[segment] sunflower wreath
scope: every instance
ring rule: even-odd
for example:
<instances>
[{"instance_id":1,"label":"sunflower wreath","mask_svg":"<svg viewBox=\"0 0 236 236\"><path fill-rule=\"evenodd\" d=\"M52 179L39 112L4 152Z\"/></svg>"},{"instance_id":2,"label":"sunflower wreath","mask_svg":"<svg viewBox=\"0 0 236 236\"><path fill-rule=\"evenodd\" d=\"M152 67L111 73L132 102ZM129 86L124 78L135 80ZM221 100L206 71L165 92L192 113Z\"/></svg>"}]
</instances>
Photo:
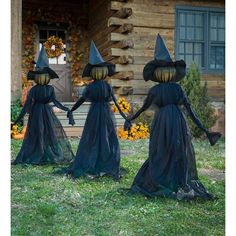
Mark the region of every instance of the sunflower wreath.
<instances>
[{"instance_id":1,"label":"sunflower wreath","mask_svg":"<svg viewBox=\"0 0 236 236\"><path fill-rule=\"evenodd\" d=\"M45 49L49 58L59 57L64 51L64 47L63 42L61 38L54 36L49 37L48 39L44 44ZM55 47L55 49L52 48L53 44Z\"/></svg>"}]
</instances>

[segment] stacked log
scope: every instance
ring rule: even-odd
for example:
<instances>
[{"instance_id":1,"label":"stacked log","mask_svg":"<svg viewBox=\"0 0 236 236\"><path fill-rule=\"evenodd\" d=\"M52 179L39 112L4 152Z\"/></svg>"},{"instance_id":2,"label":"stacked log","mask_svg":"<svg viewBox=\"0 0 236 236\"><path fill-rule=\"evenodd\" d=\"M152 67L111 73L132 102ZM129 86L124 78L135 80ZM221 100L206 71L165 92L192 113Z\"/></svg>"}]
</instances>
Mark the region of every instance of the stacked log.
<instances>
[{"instance_id":1,"label":"stacked log","mask_svg":"<svg viewBox=\"0 0 236 236\"><path fill-rule=\"evenodd\" d=\"M114 13L108 20L108 26L113 28L110 34L110 39L113 43L109 51L110 56L113 57L113 61L116 65L116 70L118 73L112 79L111 83L117 93L129 96L129 100L133 100L133 102L140 102L145 96L150 88L154 83L146 82L143 80L142 75L144 65L149 61L153 59L153 56L156 36L158 32L166 38L167 42L167 46L171 46L171 52L173 53L174 30L175 22L174 9L170 8L164 4L163 4L158 1L158 4L141 3L135 0L131 1L111 1L110 8Z\"/></svg>"},{"instance_id":2,"label":"stacked log","mask_svg":"<svg viewBox=\"0 0 236 236\"><path fill-rule=\"evenodd\" d=\"M125 21L130 18L133 14L132 8L123 6L122 4L126 4L131 2L127 0L119 1L115 1L119 4L121 4L119 8L113 9L112 7L113 1L110 2L110 10L112 13L107 22L108 29L111 29L109 37L110 42L108 50L108 58L110 58L112 62L116 64L116 69L117 73L112 77L111 84L113 87L116 94L128 96L133 94L133 89L132 85L129 85L129 81L133 80L134 76L133 68L131 71L128 66L134 64L134 59L132 55L126 52L134 48L134 42L131 37L129 39L129 35L133 30L133 24L129 23L125 23L114 25L110 24L110 19L113 18L119 20L123 20ZM124 36L124 38L120 38L116 40L112 40L111 35L114 33ZM120 51L120 55L116 55L111 51L116 50ZM124 71L119 69L120 65L124 67Z\"/></svg>"}]
</instances>

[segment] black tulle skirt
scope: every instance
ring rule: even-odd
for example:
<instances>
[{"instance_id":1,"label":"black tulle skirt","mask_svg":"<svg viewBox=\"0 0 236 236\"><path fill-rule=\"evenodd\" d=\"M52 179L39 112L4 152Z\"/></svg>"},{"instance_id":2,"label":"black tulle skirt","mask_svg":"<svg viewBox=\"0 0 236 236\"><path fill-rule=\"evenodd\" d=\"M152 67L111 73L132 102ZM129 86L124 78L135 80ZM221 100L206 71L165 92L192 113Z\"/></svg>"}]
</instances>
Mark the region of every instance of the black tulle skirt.
<instances>
[{"instance_id":1,"label":"black tulle skirt","mask_svg":"<svg viewBox=\"0 0 236 236\"><path fill-rule=\"evenodd\" d=\"M21 148L16 158L13 162L13 164L20 164L20 163L41 165L42 164L56 164L69 163L74 157L70 143L66 135L60 122L55 115L50 105L41 103L35 103L29 115L26 134Z\"/></svg>"},{"instance_id":2,"label":"black tulle skirt","mask_svg":"<svg viewBox=\"0 0 236 236\"><path fill-rule=\"evenodd\" d=\"M82 135L75 158L74 162L67 168L65 172L75 178L79 178L80 176L88 174L96 176L105 175L111 175L115 180L119 179L120 175L120 151L118 139L116 134L116 130L114 124L114 119L113 115L110 110L109 102L92 102L85 124Z\"/></svg>"},{"instance_id":3,"label":"black tulle skirt","mask_svg":"<svg viewBox=\"0 0 236 236\"><path fill-rule=\"evenodd\" d=\"M134 180L130 192L143 194L149 197L163 196L181 200L184 199L191 199L195 197L199 197L205 199L212 199L212 195L208 192L198 178L195 157L194 149L191 141L191 137L184 117L178 106L172 104L162 107L156 114L153 121L150 134L149 153L149 157L142 166L138 172Z\"/></svg>"}]
</instances>

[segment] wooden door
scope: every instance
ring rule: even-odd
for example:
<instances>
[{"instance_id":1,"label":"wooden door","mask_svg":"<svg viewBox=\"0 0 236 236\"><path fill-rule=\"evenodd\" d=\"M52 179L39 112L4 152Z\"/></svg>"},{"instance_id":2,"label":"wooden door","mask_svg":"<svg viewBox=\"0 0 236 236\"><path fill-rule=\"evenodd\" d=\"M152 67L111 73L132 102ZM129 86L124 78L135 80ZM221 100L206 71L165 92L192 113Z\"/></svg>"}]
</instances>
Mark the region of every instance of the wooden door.
<instances>
[{"instance_id":1,"label":"wooden door","mask_svg":"<svg viewBox=\"0 0 236 236\"><path fill-rule=\"evenodd\" d=\"M71 82L70 72L69 65L66 59L66 33L65 29L61 29L53 27L42 27L42 25L39 29L39 50L41 49L42 45L49 37L54 35L55 36L59 37L63 40L65 52L58 57L53 58L49 58L49 64L50 68L54 70L58 75L60 79L51 79L50 84L54 87L56 96L59 101L64 102L68 102L72 101Z\"/></svg>"}]
</instances>

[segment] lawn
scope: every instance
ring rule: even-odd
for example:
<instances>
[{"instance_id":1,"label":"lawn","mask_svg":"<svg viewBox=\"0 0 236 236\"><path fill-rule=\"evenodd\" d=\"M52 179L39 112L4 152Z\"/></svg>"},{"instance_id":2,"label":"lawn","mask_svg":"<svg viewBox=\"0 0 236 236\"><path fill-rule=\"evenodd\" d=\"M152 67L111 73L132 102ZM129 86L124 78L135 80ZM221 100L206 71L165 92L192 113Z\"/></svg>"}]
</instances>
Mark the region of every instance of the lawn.
<instances>
[{"instance_id":1,"label":"lawn","mask_svg":"<svg viewBox=\"0 0 236 236\"><path fill-rule=\"evenodd\" d=\"M75 181L65 177L52 174L53 170L53 166L12 166L12 191L11 195L12 207L12 235L41 236L53 235L64 236L97 235L95 236L118 235L126 236L179 235L224 235L225 223L225 198L224 179L213 180L208 176L200 174L200 179L210 192L217 196L217 200L205 202L201 200L197 200L190 202L180 202L169 199L161 198L151 199L141 196L134 195L130 196L119 190L130 186L137 171L147 157L148 145L148 140L139 140L134 142L128 141L120 141L122 155L121 164L130 172L122 178L120 182L114 182L111 178L105 177L93 180L82 178ZM212 148L206 141L194 140L197 160L197 165L199 169L224 170L224 139ZM12 141L12 158L14 159L21 145L21 141ZM78 143L78 139L72 139L71 141L75 153Z\"/></svg>"}]
</instances>

